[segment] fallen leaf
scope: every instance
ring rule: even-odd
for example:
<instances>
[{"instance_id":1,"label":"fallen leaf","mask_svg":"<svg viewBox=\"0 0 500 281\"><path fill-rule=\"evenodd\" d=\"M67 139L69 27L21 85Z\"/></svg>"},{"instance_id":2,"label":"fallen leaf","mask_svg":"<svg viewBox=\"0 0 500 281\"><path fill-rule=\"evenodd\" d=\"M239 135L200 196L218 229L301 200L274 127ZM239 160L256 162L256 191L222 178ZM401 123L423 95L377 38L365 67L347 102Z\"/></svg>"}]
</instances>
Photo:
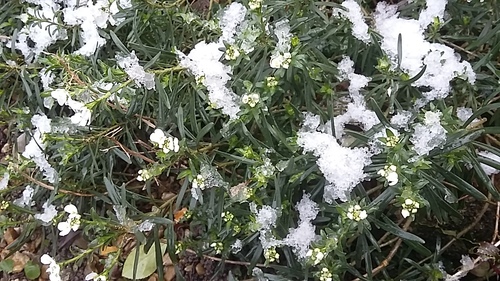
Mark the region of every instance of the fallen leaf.
<instances>
[{"instance_id":1,"label":"fallen leaf","mask_svg":"<svg viewBox=\"0 0 500 281\"><path fill-rule=\"evenodd\" d=\"M134 277L134 269L135 271L135 279L141 279L146 278L153 274L157 270L156 261L156 248L154 244L147 253L145 252L144 245L140 245L132 250L127 257L123 265L122 276L126 278L133 279ZM161 242L160 247L163 253L166 249L167 245ZM135 262L136 251L139 251L137 265Z\"/></svg>"},{"instance_id":2,"label":"fallen leaf","mask_svg":"<svg viewBox=\"0 0 500 281\"><path fill-rule=\"evenodd\" d=\"M22 272L26 264L30 259L27 255L19 252L15 252L13 256L12 255L12 259L14 263L13 269L13 273L17 273Z\"/></svg>"},{"instance_id":3,"label":"fallen leaf","mask_svg":"<svg viewBox=\"0 0 500 281\"><path fill-rule=\"evenodd\" d=\"M114 253L118 251L118 247L114 246L106 246L102 247L100 251L100 255L105 256L105 257L109 255L110 253Z\"/></svg>"},{"instance_id":4,"label":"fallen leaf","mask_svg":"<svg viewBox=\"0 0 500 281\"><path fill-rule=\"evenodd\" d=\"M175 267L173 265L171 266L167 266L165 272L164 276L164 280L168 281L172 281L175 277L176 275L175 271Z\"/></svg>"},{"instance_id":5,"label":"fallen leaf","mask_svg":"<svg viewBox=\"0 0 500 281\"><path fill-rule=\"evenodd\" d=\"M10 227L6 229L3 236L7 244L8 245L12 244L19 236L19 234L14 228Z\"/></svg>"},{"instance_id":6,"label":"fallen leaf","mask_svg":"<svg viewBox=\"0 0 500 281\"><path fill-rule=\"evenodd\" d=\"M175 223L178 223L185 215L188 209L184 207L180 210L176 211L174 215L174 219Z\"/></svg>"}]
</instances>

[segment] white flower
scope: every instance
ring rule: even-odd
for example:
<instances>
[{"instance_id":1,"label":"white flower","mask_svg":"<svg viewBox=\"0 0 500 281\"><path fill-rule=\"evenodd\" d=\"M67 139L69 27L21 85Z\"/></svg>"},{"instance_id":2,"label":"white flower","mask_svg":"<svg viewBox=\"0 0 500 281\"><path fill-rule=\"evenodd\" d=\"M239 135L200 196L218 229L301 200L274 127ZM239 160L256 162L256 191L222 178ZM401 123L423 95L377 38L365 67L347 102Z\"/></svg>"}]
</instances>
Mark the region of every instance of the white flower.
<instances>
[{"instance_id":1,"label":"white flower","mask_svg":"<svg viewBox=\"0 0 500 281\"><path fill-rule=\"evenodd\" d=\"M76 207L72 204L69 204L65 206L64 211L68 213L68 217L67 221L63 222L60 222L57 227L60 231L60 236L66 236L71 230L75 231L79 229L80 225L80 219L81 217Z\"/></svg>"},{"instance_id":2,"label":"white flower","mask_svg":"<svg viewBox=\"0 0 500 281\"><path fill-rule=\"evenodd\" d=\"M200 188L198 189L204 190L205 188L205 180L201 174L198 174L196 178L193 180L192 184L192 188L195 189Z\"/></svg>"},{"instance_id":3,"label":"white flower","mask_svg":"<svg viewBox=\"0 0 500 281\"><path fill-rule=\"evenodd\" d=\"M417 213L418 209L420 206L419 202L417 202L409 198L407 198L402 205L402 209L401 213L404 218L406 218L413 214Z\"/></svg>"},{"instance_id":4,"label":"white flower","mask_svg":"<svg viewBox=\"0 0 500 281\"><path fill-rule=\"evenodd\" d=\"M332 281L333 274L326 268L324 266L320 272L320 276L319 280L322 281Z\"/></svg>"},{"instance_id":5,"label":"white flower","mask_svg":"<svg viewBox=\"0 0 500 281\"><path fill-rule=\"evenodd\" d=\"M260 8L262 5L262 1L264 0L250 0L248 4L250 9L253 10Z\"/></svg>"},{"instance_id":6,"label":"white flower","mask_svg":"<svg viewBox=\"0 0 500 281\"><path fill-rule=\"evenodd\" d=\"M236 60L240 55L240 53L237 47L233 46L231 46L226 50L225 55L225 59L228 60Z\"/></svg>"},{"instance_id":7,"label":"white flower","mask_svg":"<svg viewBox=\"0 0 500 281\"><path fill-rule=\"evenodd\" d=\"M392 165L387 165L382 169L377 172L378 175L385 177L388 182L389 186L392 186L398 183L398 177L397 168L396 166L391 164Z\"/></svg>"},{"instance_id":8,"label":"white flower","mask_svg":"<svg viewBox=\"0 0 500 281\"><path fill-rule=\"evenodd\" d=\"M361 209L360 205L356 205L358 204L355 205L348 208L347 217L352 220L358 221L363 220L367 218L367 213L366 211Z\"/></svg>"},{"instance_id":9,"label":"white flower","mask_svg":"<svg viewBox=\"0 0 500 281\"><path fill-rule=\"evenodd\" d=\"M315 248L310 250L309 250L306 255L306 256L310 258L313 263L313 265L315 265L319 264L324 257L325 255L321 249L319 248Z\"/></svg>"},{"instance_id":10,"label":"white flower","mask_svg":"<svg viewBox=\"0 0 500 281\"><path fill-rule=\"evenodd\" d=\"M180 147L179 146L179 140L175 137L168 137L166 140L166 141L163 146L163 151L164 153L168 153L171 151L178 152Z\"/></svg>"},{"instance_id":11,"label":"white flower","mask_svg":"<svg viewBox=\"0 0 500 281\"><path fill-rule=\"evenodd\" d=\"M150 136L150 140L151 142L156 144L161 147L162 147L166 140L166 136L164 132L163 131L159 129L155 129L155 130Z\"/></svg>"},{"instance_id":12,"label":"white flower","mask_svg":"<svg viewBox=\"0 0 500 281\"><path fill-rule=\"evenodd\" d=\"M145 181L151 178L152 176L152 174L146 169L141 169L143 170L139 170L138 172L139 176L138 174L137 179L139 181Z\"/></svg>"},{"instance_id":13,"label":"white flower","mask_svg":"<svg viewBox=\"0 0 500 281\"><path fill-rule=\"evenodd\" d=\"M45 254L41 256L40 260L42 264L48 265L46 272L49 273L49 280L52 281L61 281L60 272L60 267L54 259L47 254Z\"/></svg>"},{"instance_id":14,"label":"white flower","mask_svg":"<svg viewBox=\"0 0 500 281\"><path fill-rule=\"evenodd\" d=\"M247 94L243 95L242 99L242 103L247 104L251 107L255 107L258 102L259 102L260 98L258 94L257 93L253 93L251 94Z\"/></svg>"},{"instance_id":15,"label":"white flower","mask_svg":"<svg viewBox=\"0 0 500 281\"><path fill-rule=\"evenodd\" d=\"M57 89L51 92L51 97L55 99L58 103L61 106L65 105L70 97L68 92L66 90L62 89Z\"/></svg>"},{"instance_id":16,"label":"white flower","mask_svg":"<svg viewBox=\"0 0 500 281\"><path fill-rule=\"evenodd\" d=\"M101 281L105 281L107 280L106 276L102 275L97 274L99 273L92 272L87 275L86 274L85 280Z\"/></svg>"},{"instance_id":17,"label":"white flower","mask_svg":"<svg viewBox=\"0 0 500 281\"><path fill-rule=\"evenodd\" d=\"M287 52L283 54L277 53L279 54L274 54L271 56L271 60L270 63L271 68L279 69L280 68L288 69L289 65L291 61L291 54L288 52Z\"/></svg>"}]
</instances>

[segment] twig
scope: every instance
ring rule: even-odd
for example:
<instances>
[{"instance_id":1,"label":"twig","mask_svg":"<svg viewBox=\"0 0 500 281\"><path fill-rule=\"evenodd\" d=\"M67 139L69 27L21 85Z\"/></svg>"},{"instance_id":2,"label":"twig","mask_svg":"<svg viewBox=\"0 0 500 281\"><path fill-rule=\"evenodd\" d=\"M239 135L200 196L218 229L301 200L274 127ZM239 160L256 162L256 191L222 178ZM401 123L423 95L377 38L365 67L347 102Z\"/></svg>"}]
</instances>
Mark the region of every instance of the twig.
<instances>
[{"instance_id":1,"label":"twig","mask_svg":"<svg viewBox=\"0 0 500 281\"><path fill-rule=\"evenodd\" d=\"M34 178L29 175L22 172L18 171L20 175L34 183L46 189L53 191L55 190L55 187L44 183ZM82 193L71 191L63 189L57 189L57 192L65 194L68 194L83 197L90 197L95 196L94 194Z\"/></svg>"},{"instance_id":2,"label":"twig","mask_svg":"<svg viewBox=\"0 0 500 281\"><path fill-rule=\"evenodd\" d=\"M500 215L500 202L497 202L496 218L495 222L495 226L494 233L492 239L492 244L494 243L498 236L498 230Z\"/></svg>"},{"instance_id":3,"label":"twig","mask_svg":"<svg viewBox=\"0 0 500 281\"><path fill-rule=\"evenodd\" d=\"M379 273L386 267L387 267L401 245L403 241L402 239L398 237L397 241L385 259L381 262L379 266L378 266L372 270L371 275L374 276ZM412 221L411 217L404 224L402 229L405 231L408 229ZM357 278L355 279L351 281L361 281L359 280L361 279ZM368 274L365 274L364 277L368 277Z\"/></svg>"},{"instance_id":4,"label":"twig","mask_svg":"<svg viewBox=\"0 0 500 281\"><path fill-rule=\"evenodd\" d=\"M133 151L128 148L124 146L117 140L113 138L108 137L109 141L110 140L120 147L126 153L131 155L142 159L147 162L152 164L157 162L154 162L156 161L150 159L143 155L138 152Z\"/></svg>"},{"instance_id":5,"label":"twig","mask_svg":"<svg viewBox=\"0 0 500 281\"><path fill-rule=\"evenodd\" d=\"M481 219L488 209L490 203L486 201L482 209L473 222L467 227L456 235L453 239L440 249L437 255L440 255L456 241L459 239L473 228ZM435 257L431 255L431 256L425 258L419 261L418 264L420 265L432 258ZM406 274L411 268L411 267L402 272L399 276ZM488 199L489 202L491 199L491 194L489 194Z\"/></svg>"}]
</instances>

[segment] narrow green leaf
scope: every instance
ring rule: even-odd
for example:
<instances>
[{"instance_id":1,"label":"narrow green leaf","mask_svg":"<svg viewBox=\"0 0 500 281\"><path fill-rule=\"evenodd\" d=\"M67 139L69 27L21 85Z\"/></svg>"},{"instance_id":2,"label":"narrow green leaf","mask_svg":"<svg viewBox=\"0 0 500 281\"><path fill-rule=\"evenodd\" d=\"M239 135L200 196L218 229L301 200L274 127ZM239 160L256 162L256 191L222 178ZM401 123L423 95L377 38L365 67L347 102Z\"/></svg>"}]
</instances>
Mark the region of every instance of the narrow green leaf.
<instances>
[{"instance_id":1,"label":"narrow green leaf","mask_svg":"<svg viewBox=\"0 0 500 281\"><path fill-rule=\"evenodd\" d=\"M467 194L471 195L472 196L478 200L483 201L487 200L487 197L482 193L470 184L453 173L450 172L443 168L439 165L435 163L432 164L433 169L439 173L446 179L451 183L453 184L459 189Z\"/></svg>"},{"instance_id":2,"label":"narrow green leaf","mask_svg":"<svg viewBox=\"0 0 500 281\"><path fill-rule=\"evenodd\" d=\"M424 244L426 242L421 238L415 235L405 231L389 219L386 216L382 215L383 222L379 220L373 219L372 221L376 226L381 228L403 239L413 241Z\"/></svg>"}]
</instances>

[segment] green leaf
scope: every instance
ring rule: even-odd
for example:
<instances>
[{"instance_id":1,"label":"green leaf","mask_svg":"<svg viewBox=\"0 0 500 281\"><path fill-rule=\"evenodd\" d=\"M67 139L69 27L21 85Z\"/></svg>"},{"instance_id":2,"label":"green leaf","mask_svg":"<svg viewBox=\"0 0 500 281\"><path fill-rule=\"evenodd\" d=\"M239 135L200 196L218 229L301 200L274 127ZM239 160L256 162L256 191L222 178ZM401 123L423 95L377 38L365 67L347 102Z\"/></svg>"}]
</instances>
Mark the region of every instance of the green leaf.
<instances>
[{"instance_id":1,"label":"green leaf","mask_svg":"<svg viewBox=\"0 0 500 281\"><path fill-rule=\"evenodd\" d=\"M453 173L450 172L435 163L433 163L433 168L438 172L446 179L451 183L455 185L457 188L479 200L483 201L487 200L487 197L473 186Z\"/></svg>"},{"instance_id":2,"label":"green leaf","mask_svg":"<svg viewBox=\"0 0 500 281\"><path fill-rule=\"evenodd\" d=\"M2 272L2 271L7 273L11 273L13 269L14 265L14 261L11 259L7 259L0 262L0 272Z\"/></svg>"},{"instance_id":3,"label":"green leaf","mask_svg":"<svg viewBox=\"0 0 500 281\"><path fill-rule=\"evenodd\" d=\"M37 279L40 275L41 274L40 267L39 265L32 262L33 261L28 261L25 266L24 268L24 272L26 277L31 280Z\"/></svg>"},{"instance_id":4,"label":"green leaf","mask_svg":"<svg viewBox=\"0 0 500 281\"><path fill-rule=\"evenodd\" d=\"M124 262L122 272L122 276L129 279L134 279L134 274L136 279L141 279L146 278L153 274L156 270L156 247L151 247L147 254L144 249L145 245L141 245L141 246L134 248L129 254ZM162 253L167 249L167 245L161 242L160 248ZM134 262L135 260L136 253L139 248L138 260L136 265ZM134 268L136 268L135 274L134 273Z\"/></svg>"},{"instance_id":5,"label":"green leaf","mask_svg":"<svg viewBox=\"0 0 500 281\"><path fill-rule=\"evenodd\" d=\"M405 231L385 216L382 216L385 222L383 222L379 220L375 220L373 221L375 225L403 239L417 242L422 243L422 244L426 242L421 238L415 235Z\"/></svg>"}]
</instances>

